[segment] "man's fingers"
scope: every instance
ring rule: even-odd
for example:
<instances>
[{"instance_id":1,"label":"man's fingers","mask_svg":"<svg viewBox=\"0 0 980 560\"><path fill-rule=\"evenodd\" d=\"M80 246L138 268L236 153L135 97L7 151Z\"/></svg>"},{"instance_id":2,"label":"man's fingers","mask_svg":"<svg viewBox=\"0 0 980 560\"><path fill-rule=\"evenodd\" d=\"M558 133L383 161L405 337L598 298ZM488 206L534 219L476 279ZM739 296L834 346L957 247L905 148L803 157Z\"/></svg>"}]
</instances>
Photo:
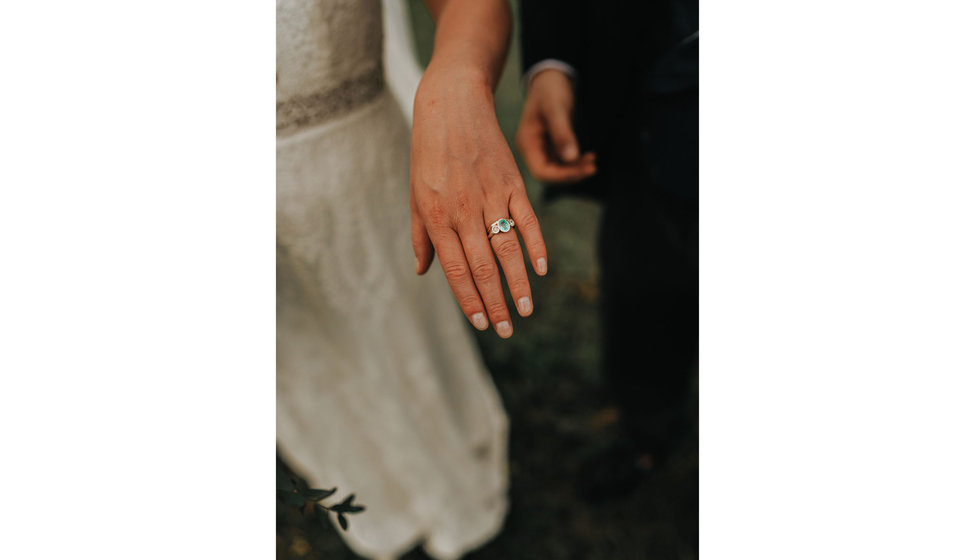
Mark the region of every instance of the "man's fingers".
<instances>
[{"instance_id":1,"label":"man's fingers","mask_svg":"<svg viewBox=\"0 0 980 560\"><path fill-rule=\"evenodd\" d=\"M432 239L439 256L441 265L451 288L457 299L461 308L476 329L485 330L489 325L481 296L475 285L470 272L470 267L456 232L449 228L444 228L434 235Z\"/></svg>"},{"instance_id":2,"label":"man's fingers","mask_svg":"<svg viewBox=\"0 0 980 560\"><path fill-rule=\"evenodd\" d=\"M526 125L519 130L516 141L531 174L540 181L551 183L567 183L581 181L596 172L595 157L594 153L587 153L571 164L563 164L549 157L548 148L543 126Z\"/></svg>"},{"instance_id":3,"label":"man's fingers","mask_svg":"<svg viewBox=\"0 0 980 560\"><path fill-rule=\"evenodd\" d=\"M556 105L552 105L543 111L543 119L550 139L556 154L560 160L566 163L574 162L579 157L579 150L577 141L572 127L570 111Z\"/></svg>"},{"instance_id":4,"label":"man's fingers","mask_svg":"<svg viewBox=\"0 0 980 560\"><path fill-rule=\"evenodd\" d=\"M596 171L595 165L585 163L573 166L564 166L551 163L544 163L535 170L529 165L529 169L535 178L546 183L558 184L571 183L581 181L593 175Z\"/></svg>"},{"instance_id":5,"label":"man's fingers","mask_svg":"<svg viewBox=\"0 0 980 560\"><path fill-rule=\"evenodd\" d=\"M529 151L524 154L528 169L535 178L545 183L570 183L583 180L596 172L596 168L594 155L589 153L584 156L576 163L569 165L556 162L548 158L543 149L539 151Z\"/></svg>"}]
</instances>

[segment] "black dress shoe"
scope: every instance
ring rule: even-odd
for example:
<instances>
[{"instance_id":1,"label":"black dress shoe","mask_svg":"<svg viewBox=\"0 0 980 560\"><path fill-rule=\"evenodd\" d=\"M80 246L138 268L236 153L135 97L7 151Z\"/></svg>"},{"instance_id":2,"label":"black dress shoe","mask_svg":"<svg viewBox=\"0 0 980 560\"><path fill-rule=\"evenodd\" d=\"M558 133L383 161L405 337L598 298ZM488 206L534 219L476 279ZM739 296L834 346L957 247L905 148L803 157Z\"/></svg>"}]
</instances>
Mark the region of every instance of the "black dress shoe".
<instances>
[{"instance_id":1,"label":"black dress shoe","mask_svg":"<svg viewBox=\"0 0 980 560\"><path fill-rule=\"evenodd\" d=\"M629 495L642 481L652 473L656 462L653 454L639 449L629 442L620 441L587 459L582 465L577 479L576 490L580 497L589 503L598 503L622 498Z\"/></svg>"}]
</instances>

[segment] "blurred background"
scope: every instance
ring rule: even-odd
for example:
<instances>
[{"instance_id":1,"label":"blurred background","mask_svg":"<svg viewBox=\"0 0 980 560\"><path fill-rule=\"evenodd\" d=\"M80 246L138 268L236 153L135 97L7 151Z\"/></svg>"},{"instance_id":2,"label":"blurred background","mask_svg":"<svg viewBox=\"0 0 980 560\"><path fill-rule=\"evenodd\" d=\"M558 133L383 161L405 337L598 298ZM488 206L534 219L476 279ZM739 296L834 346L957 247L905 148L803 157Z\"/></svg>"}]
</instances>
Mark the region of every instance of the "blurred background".
<instances>
[{"instance_id":1,"label":"blurred background","mask_svg":"<svg viewBox=\"0 0 980 560\"><path fill-rule=\"evenodd\" d=\"M513 313L515 333L510 340L499 339L492 331L474 332L510 418L511 509L502 532L484 547L468 555L466 559L691 559L697 557L698 463L696 438L684 443L682 450L627 498L598 505L587 504L574 493L575 472L583 460L613 440L619 415L606 391L599 368L598 273L596 258L596 235L601 209L595 202L565 197L544 203L543 188L528 172L512 143L523 104L516 4L514 0L515 28L507 63L495 98L500 125L513 150L541 224L548 247L550 271L544 279L530 273L535 312L526 320ZM277 515L278 558L303 559L357 559L332 529L322 529L315 521L279 504ZM404 0L410 18L418 60L423 69L431 56L434 24L421 0ZM416 560L429 558L419 549L405 557Z\"/></svg>"}]
</instances>

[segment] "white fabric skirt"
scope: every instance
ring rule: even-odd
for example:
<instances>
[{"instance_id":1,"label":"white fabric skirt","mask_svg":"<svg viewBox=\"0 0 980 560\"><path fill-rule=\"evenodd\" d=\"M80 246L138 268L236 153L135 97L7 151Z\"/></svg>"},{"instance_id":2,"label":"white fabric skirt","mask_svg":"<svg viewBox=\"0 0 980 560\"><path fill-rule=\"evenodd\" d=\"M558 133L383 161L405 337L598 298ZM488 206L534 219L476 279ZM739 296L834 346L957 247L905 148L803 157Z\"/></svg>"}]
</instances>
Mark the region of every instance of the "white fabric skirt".
<instances>
[{"instance_id":1,"label":"white fabric skirt","mask_svg":"<svg viewBox=\"0 0 980 560\"><path fill-rule=\"evenodd\" d=\"M372 558L394 558L421 542L434 558L455 559L497 534L507 509L507 420L497 393L480 358L471 333L437 263L422 277L415 276L408 205L409 131L403 115L388 89L343 117L277 139L277 434L280 453L316 487L338 487L339 498L354 492L367 511L351 517L349 531L340 531L354 551Z\"/></svg>"}]
</instances>

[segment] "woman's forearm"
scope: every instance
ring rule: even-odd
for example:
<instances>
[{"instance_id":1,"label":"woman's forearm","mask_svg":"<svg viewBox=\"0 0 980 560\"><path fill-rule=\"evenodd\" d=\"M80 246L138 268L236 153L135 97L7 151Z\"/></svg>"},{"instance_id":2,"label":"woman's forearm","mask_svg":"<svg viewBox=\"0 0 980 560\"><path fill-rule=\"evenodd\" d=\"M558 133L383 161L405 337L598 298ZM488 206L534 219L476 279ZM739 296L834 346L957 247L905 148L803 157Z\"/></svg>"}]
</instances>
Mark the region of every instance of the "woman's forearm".
<instances>
[{"instance_id":1,"label":"woman's forearm","mask_svg":"<svg viewBox=\"0 0 980 560\"><path fill-rule=\"evenodd\" d=\"M426 5L436 22L436 30L433 54L429 65L439 68L452 68L459 73L472 75L486 82L491 91L496 88L506 59L511 35L512 21L510 6L506 0L426 0Z\"/></svg>"}]
</instances>

